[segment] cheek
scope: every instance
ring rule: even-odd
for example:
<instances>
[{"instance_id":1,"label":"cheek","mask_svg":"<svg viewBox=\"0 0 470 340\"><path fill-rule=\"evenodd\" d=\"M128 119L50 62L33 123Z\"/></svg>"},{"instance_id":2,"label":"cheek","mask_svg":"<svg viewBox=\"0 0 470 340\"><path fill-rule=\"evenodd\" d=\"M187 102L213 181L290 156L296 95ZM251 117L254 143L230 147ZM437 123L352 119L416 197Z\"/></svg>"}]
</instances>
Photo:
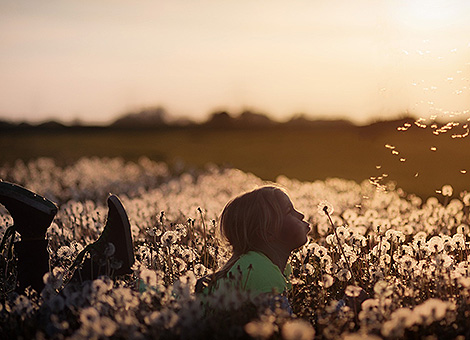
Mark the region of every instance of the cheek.
<instances>
[{"instance_id":1,"label":"cheek","mask_svg":"<svg viewBox=\"0 0 470 340\"><path fill-rule=\"evenodd\" d=\"M282 229L281 238L288 242L297 244L302 243L302 244L306 242L306 238L307 230L303 223L299 222L297 219L291 218L286 218Z\"/></svg>"}]
</instances>

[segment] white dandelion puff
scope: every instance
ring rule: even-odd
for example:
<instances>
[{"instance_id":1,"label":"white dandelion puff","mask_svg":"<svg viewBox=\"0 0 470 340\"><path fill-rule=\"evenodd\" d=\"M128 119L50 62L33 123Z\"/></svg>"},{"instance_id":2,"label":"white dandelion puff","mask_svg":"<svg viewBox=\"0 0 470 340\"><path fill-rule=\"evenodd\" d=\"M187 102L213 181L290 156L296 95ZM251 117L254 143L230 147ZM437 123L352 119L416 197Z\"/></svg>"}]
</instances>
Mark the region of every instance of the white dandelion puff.
<instances>
[{"instance_id":1,"label":"white dandelion puff","mask_svg":"<svg viewBox=\"0 0 470 340\"><path fill-rule=\"evenodd\" d=\"M322 214L327 214L332 215L334 211L333 205L329 202L325 200L324 200L320 202L317 207L318 211L319 214L324 215Z\"/></svg>"},{"instance_id":2,"label":"white dandelion puff","mask_svg":"<svg viewBox=\"0 0 470 340\"><path fill-rule=\"evenodd\" d=\"M310 340L314 339L315 331L312 325L308 322L304 320L300 319L293 319L295 320L290 320L285 323L282 327L282 331L281 331L283 339L288 340Z\"/></svg>"}]
</instances>

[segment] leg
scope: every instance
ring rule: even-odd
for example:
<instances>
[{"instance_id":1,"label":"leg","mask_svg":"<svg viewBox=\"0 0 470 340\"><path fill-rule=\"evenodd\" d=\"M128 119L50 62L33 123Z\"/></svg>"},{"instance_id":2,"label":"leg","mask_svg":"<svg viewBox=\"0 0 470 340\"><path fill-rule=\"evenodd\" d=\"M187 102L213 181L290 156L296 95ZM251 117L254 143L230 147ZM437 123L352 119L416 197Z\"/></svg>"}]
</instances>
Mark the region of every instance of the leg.
<instances>
[{"instance_id":1,"label":"leg","mask_svg":"<svg viewBox=\"0 0 470 340\"><path fill-rule=\"evenodd\" d=\"M110 195L107 200L108 208L108 215L106 224L102 234L97 241L87 246L77 257L71 269L73 270L81 264L81 269L75 271L72 280L93 280L99 275L108 275L112 276L130 274L132 273L131 268L134 262L133 244L128 217L124 207L118 197L114 195ZM83 259L87 252L92 258Z\"/></svg>"},{"instance_id":2,"label":"leg","mask_svg":"<svg viewBox=\"0 0 470 340\"><path fill-rule=\"evenodd\" d=\"M37 291L40 292L44 286L42 278L49 268L48 263L49 259L47 248L46 232L56 213L58 208L54 203L20 186L8 182L0 181L0 203L8 210L14 221L12 238L16 230L21 236L21 241L14 244L14 248L18 259L18 291L22 292L26 287L30 286Z\"/></svg>"}]
</instances>

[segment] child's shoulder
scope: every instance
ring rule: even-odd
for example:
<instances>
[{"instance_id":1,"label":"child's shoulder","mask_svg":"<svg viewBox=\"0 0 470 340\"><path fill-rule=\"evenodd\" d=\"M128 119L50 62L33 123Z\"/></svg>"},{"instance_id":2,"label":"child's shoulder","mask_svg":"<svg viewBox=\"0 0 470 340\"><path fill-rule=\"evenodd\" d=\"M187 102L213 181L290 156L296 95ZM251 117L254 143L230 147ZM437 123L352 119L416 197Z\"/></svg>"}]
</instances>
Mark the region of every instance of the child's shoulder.
<instances>
[{"instance_id":1,"label":"child's shoulder","mask_svg":"<svg viewBox=\"0 0 470 340\"><path fill-rule=\"evenodd\" d=\"M266 270L275 270L273 271L279 270L266 255L260 252L254 251L250 251L240 256L240 257L232 267L231 271L237 270L238 265L242 271L247 269Z\"/></svg>"},{"instance_id":2,"label":"child's shoulder","mask_svg":"<svg viewBox=\"0 0 470 340\"><path fill-rule=\"evenodd\" d=\"M243 289L248 289L258 293L268 293L273 291L273 289L279 293L281 293L288 288L288 282L279 269L267 256L259 252L250 251L240 257L240 258L233 266L230 271L235 279L241 279Z\"/></svg>"}]
</instances>

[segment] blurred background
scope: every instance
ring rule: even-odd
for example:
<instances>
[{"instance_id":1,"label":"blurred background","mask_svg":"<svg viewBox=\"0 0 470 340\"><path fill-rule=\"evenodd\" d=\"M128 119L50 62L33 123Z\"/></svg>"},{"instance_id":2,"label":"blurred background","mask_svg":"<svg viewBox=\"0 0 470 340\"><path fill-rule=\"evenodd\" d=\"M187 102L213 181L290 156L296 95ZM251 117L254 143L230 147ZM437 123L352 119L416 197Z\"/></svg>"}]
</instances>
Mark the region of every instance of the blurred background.
<instances>
[{"instance_id":1,"label":"blurred background","mask_svg":"<svg viewBox=\"0 0 470 340\"><path fill-rule=\"evenodd\" d=\"M470 23L470 3L463 0L385 0L225 1L193 0L158 1L86 0L78 2L51 1L1 0L0 8L0 164L46 156L68 162L83 156L117 156L132 160L142 156L186 167L202 167L208 163L236 167L271 180L282 174L302 181L339 177L360 181L369 179L379 184L392 180L407 191L424 196L433 195L445 184L451 184L456 192L470 190L467 171L469 167L468 126L470 107Z\"/></svg>"}]
</instances>

